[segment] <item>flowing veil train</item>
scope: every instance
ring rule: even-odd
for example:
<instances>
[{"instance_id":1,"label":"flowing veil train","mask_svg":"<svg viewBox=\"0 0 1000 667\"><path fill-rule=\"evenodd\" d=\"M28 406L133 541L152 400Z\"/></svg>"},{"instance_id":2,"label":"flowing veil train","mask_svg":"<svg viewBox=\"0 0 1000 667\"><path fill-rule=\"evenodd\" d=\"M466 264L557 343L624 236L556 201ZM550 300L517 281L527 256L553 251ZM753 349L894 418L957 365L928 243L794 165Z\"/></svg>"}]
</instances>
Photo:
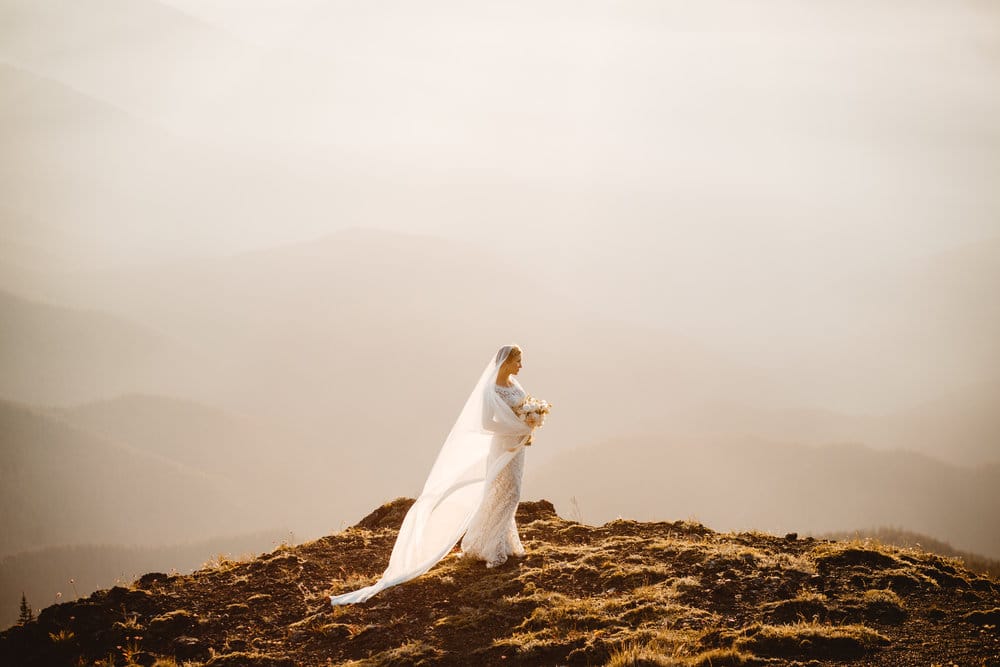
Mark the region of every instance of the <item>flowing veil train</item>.
<instances>
[{"instance_id":1,"label":"flowing veil train","mask_svg":"<svg viewBox=\"0 0 1000 667\"><path fill-rule=\"evenodd\" d=\"M466 530L488 487L528 439L532 431L493 390L500 368L514 346L503 346L487 365L442 446L421 493L404 518L385 571L375 584L330 598L333 605L363 602L380 591L412 579L426 572L448 554ZM495 444L503 445L505 451L487 468L489 453Z\"/></svg>"}]
</instances>

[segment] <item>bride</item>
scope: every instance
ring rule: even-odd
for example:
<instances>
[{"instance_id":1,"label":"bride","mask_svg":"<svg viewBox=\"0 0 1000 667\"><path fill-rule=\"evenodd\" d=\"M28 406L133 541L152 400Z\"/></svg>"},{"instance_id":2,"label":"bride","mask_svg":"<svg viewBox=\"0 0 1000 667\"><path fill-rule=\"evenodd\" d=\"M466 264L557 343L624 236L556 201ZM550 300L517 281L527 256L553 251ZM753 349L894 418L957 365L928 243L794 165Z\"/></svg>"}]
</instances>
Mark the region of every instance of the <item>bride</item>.
<instances>
[{"instance_id":1,"label":"bride","mask_svg":"<svg viewBox=\"0 0 1000 667\"><path fill-rule=\"evenodd\" d=\"M550 405L527 395L514 376L521 368L522 349L515 345L502 346L487 365L445 441L425 483L422 493L408 511L402 523L386 570L374 585L329 598L333 605L363 602L382 590L414 578L426 572L449 553L461 537L462 556L485 561L488 568L506 562L508 556L524 554L514 518L520 496L525 446L530 445L534 429L541 425Z\"/></svg>"}]
</instances>

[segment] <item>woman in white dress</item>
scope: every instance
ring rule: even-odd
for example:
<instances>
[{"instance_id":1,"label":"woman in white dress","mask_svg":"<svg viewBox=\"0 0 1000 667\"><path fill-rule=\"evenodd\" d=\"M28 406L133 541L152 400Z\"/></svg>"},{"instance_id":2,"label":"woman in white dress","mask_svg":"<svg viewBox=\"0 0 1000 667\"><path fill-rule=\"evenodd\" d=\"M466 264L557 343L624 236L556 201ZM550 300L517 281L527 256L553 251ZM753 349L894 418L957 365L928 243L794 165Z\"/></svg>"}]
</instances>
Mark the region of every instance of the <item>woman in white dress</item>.
<instances>
[{"instance_id":1,"label":"woman in white dress","mask_svg":"<svg viewBox=\"0 0 1000 667\"><path fill-rule=\"evenodd\" d=\"M518 534L514 516L519 502L524 465L525 451L523 447L518 447L513 457L498 473L494 480L487 488L461 543L462 555L486 561L487 567L494 567L505 562L510 555L521 556L525 553ZM493 389L512 410L516 410L524 401L527 395L513 376L520 370L522 353L519 347L512 346L511 351L500 368ZM487 468L506 452L506 444L502 438L497 438L489 454ZM524 445L531 445L530 434Z\"/></svg>"},{"instance_id":2,"label":"woman in white dress","mask_svg":"<svg viewBox=\"0 0 1000 667\"><path fill-rule=\"evenodd\" d=\"M514 516L519 500L524 461L524 447L531 443L533 430L541 422L523 414L523 404L527 395L514 377L521 367L522 350L514 344L501 347L487 365L444 443L419 496L404 518L386 570L375 584L330 598L333 605L362 602L384 589L412 579L427 571L448 554L463 535L462 548L464 556L484 560L489 568L504 562L511 555L524 555L524 550L517 533Z\"/></svg>"}]
</instances>

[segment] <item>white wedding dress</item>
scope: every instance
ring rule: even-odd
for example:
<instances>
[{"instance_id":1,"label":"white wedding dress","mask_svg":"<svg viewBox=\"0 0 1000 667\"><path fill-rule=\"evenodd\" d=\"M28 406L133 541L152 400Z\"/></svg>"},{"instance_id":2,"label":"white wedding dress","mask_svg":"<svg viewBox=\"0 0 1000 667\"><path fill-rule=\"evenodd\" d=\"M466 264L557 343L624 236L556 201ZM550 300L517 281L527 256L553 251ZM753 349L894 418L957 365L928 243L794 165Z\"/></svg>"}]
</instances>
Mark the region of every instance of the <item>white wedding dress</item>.
<instances>
[{"instance_id":1,"label":"white wedding dress","mask_svg":"<svg viewBox=\"0 0 1000 667\"><path fill-rule=\"evenodd\" d=\"M502 347L487 364L441 448L420 494L404 518L386 568L379 580L369 586L329 597L332 605L364 602L379 592L423 574L445 557L467 532L463 545L467 556L485 559L490 566L504 562L510 554L524 554L513 520L519 499L525 447L533 431L513 410L526 395L517 380L511 376L512 387L498 387L496 383L501 368L514 346Z\"/></svg>"},{"instance_id":2,"label":"white wedding dress","mask_svg":"<svg viewBox=\"0 0 1000 667\"><path fill-rule=\"evenodd\" d=\"M486 561L487 567L493 567L504 563L510 555L523 556L525 552L517 531L515 516L520 497L525 455L525 447L519 447L513 457L499 472L485 492L481 503L473 517L461 543L462 557L472 557ZM526 393L518 384L507 387L495 385L495 391L510 408L517 408L526 399ZM506 450L503 442L496 442L491 449L487 465L488 469Z\"/></svg>"}]
</instances>

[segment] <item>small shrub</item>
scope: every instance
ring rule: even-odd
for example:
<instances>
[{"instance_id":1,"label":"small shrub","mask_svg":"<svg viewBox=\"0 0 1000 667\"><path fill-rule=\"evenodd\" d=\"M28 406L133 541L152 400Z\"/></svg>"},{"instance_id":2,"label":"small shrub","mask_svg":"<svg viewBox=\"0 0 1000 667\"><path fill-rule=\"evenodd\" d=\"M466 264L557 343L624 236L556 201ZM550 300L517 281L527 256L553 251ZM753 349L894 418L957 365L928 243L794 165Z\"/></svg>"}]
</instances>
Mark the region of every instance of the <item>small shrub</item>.
<instances>
[{"instance_id":1,"label":"small shrub","mask_svg":"<svg viewBox=\"0 0 1000 667\"><path fill-rule=\"evenodd\" d=\"M701 582L697 577L688 576L679 578L673 580L670 585L670 590L672 594L677 595L696 591L701 588Z\"/></svg>"},{"instance_id":2,"label":"small shrub","mask_svg":"<svg viewBox=\"0 0 1000 667\"><path fill-rule=\"evenodd\" d=\"M337 595L355 590L373 584L377 577L354 572L346 574L340 581L342 582L335 589L328 591L328 595Z\"/></svg>"},{"instance_id":3,"label":"small shrub","mask_svg":"<svg viewBox=\"0 0 1000 667\"><path fill-rule=\"evenodd\" d=\"M398 665L406 665L416 667L423 667L437 664L445 653L441 650L418 640L411 640L395 648L390 649L363 660L344 663L344 667L386 667Z\"/></svg>"},{"instance_id":4,"label":"small shrub","mask_svg":"<svg viewBox=\"0 0 1000 667\"><path fill-rule=\"evenodd\" d=\"M888 638L871 629L861 625L834 626L810 623L801 623L792 625L758 625L749 629L746 636L737 641L736 648L747 650L759 656L783 658L813 658L854 659L859 658L889 642Z\"/></svg>"},{"instance_id":5,"label":"small shrub","mask_svg":"<svg viewBox=\"0 0 1000 667\"><path fill-rule=\"evenodd\" d=\"M127 667L136 664L135 658L142 653L140 644L142 637L140 636L130 636L126 638L125 644L118 647L121 652Z\"/></svg>"},{"instance_id":6,"label":"small shrub","mask_svg":"<svg viewBox=\"0 0 1000 667\"><path fill-rule=\"evenodd\" d=\"M163 614L153 618L148 625L148 632L154 635L164 637L170 637L182 634L187 630L197 625L198 621L196 616L187 610L180 609Z\"/></svg>"},{"instance_id":7,"label":"small shrub","mask_svg":"<svg viewBox=\"0 0 1000 667\"><path fill-rule=\"evenodd\" d=\"M638 646L633 644L613 651L605 667L675 667L679 664L675 660L645 646Z\"/></svg>"},{"instance_id":8,"label":"small shrub","mask_svg":"<svg viewBox=\"0 0 1000 667\"><path fill-rule=\"evenodd\" d=\"M765 664L754 656L743 653L735 649L715 649L710 651L696 655L686 659L684 663L684 667L748 667L754 665Z\"/></svg>"},{"instance_id":9,"label":"small shrub","mask_svg":"<svg viewBox=\"0 0 1000 667\"><path fill-rule=\"evenodd\" d=\"M134 613L128 613L125 609L123 604L122 609L123 620L115 622L114 627L123 630L130 632L135 632L143 630L142 624L138 621L138 614Z\"/></svg>"},{"instance_id":10,"label":"small shrub","mask_svg":"<svg viewBox=\"0 0 1000 667\"><path fill-rule=\"evenodd\" d=\"M71 642L75 637L74 632L64 629L62 629L55 633L49 633L49 637L52 642L56 644L63 644Z\"/></svg>"},{"instance_id":11,"label":"small shrub","mask_svg":"<svg viewBox=\"0 0 1000 667\"><path fill-rule=\"evenodd\" d=\"M895 590L904 592L925 589L937 589L941 586L934 580L913 567L906 567L884 571L878 581L878 585L884 588L891 588Z\"/></svg>"},{"instance_id":12,"label":"small shrub","mask_svg":"<svg viewBox=\"0 0 1000 667\"><path fill-rule=\"evenodd\" d=\"M296 663L290 658L255 652L236 652L232 653L214 655L209 661L205 663L205 667L294 667Z\"/></svg>"},{"instance_id":13,"label":"small shrub","mask_svg":"<svg viewBox=\"0 0 1000 667\"><path fill-rule=\"evenodd\" d=\"M887 589L875 589L864 592L863 601L866 619L892 623L900 623L907 617L907 612L903 603L897 593Z\"/></svg>"},{"instance_id":14,"label":"small shrub","mask_svg":"<svg viewBox=\"0 0 1000 667\"><path fill-rule=\"evenodd\" d=\"M873 589L865 592L863 597L866 602L871 603L887 603L902 607L903 603L899 596L894 591L887 589Z\"/></svg>"},{"instance_id":15,"label":"small shrub","mask_svg":"<svg viewBox=\"0 0 1000 667\"><path fill-rule=\"evenodd\" d=\"M797 621L820 620L826 620L829 616L829 610L827 604L826 595L808 592L802 592L794 599L762 604L762 609L767 619L779 623L793 623Z\"/></svg>"},{"instance_id":16,"label":"small shrub","mask_svg":"<svg viewBox=\"0 0 1000 667\"><path fill-rule=\"evenodd\" d=\"M973 624L984 626L989 625L996 627L1000 627L1000 607L987 610L976 610L962 615L962 620Z\"/></svg>"},{"instance_id":17,"label":"small shrub","mask_svg":"<svg viewBox=\"0 0 1000 667\"><path fill-rule=\"evenodd\" d=\"M826 545L816 550L816 561L821 568L858 566L883 569L899 566L900 562L895 556L880 549L871 547L859 547L848 544L841 544L837 545Z\"/></svg>"},{"instance_id":18,"label":"small shrub","mask_svg":"<svg viewBox=\"0 0 1000 667\"><path fill-rule=\"evenodd\" d=\"M670 654L665 653L662 649L652 644L643 646L630 645L613 652L605 667L746 667L763 664L758 658L735 649L713 649L690 656L679 655L679 646L669 650Z\"/></svg>"}]
</instances>

